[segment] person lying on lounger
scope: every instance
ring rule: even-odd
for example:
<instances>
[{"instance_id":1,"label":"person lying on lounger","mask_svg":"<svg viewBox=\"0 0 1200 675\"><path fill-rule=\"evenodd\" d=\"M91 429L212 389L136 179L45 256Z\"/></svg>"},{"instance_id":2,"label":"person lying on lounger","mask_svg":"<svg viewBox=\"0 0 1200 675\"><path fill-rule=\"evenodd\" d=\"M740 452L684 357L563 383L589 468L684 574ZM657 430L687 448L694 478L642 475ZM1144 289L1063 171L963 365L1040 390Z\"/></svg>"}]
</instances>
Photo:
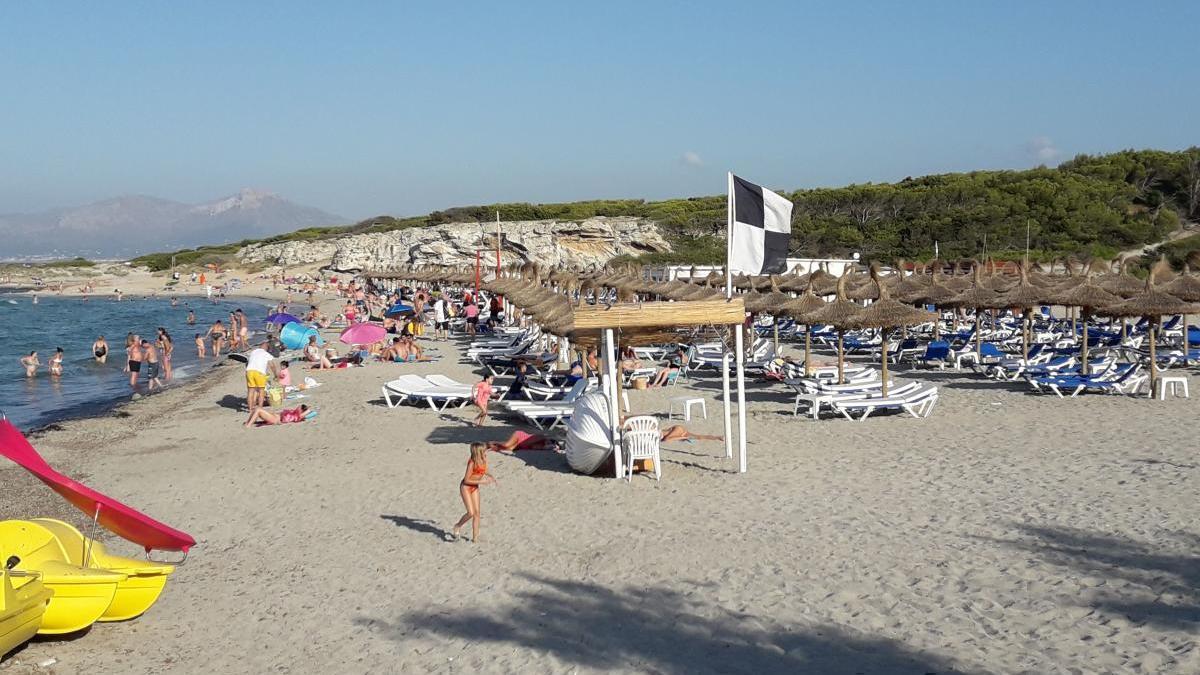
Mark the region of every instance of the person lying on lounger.
<instances>
[{"instance_id":1,"label":"person lying on lounger","mask_svg":"<svg viewBox=\"0 0 1200 675\"><path fill-rule=\"evenodd\" d=\"M316 411L309 408L305 403L297 408L291 409L285 409L276 414L262 407L256 408L245 423L246 428L259 423L264 426L303 422L315 416Z\"/></svg>"},{"instance_id":2,"label":"person lying on lounger","mask_svg":"<svg viewBox=\"0 0 1200 675\"><path fill-rule=\"evenodd\" d=\"M493 441L487 444L487 450L505 453L511 453L515 451L536 450L554 450L558 448L558 443L550 438L518 430L513 432L511 436L503 442Z\"/></svg>"},{"instance_id":3,"label":"person lying on lounger","mask_svg":"<svg viewBox=\"0 0 1200 675\"><path fill-rule=\"evenodd\" d=\"M660 442L679 441L707 440L724 441L723 436L698 434L691 433L686 428L681 425L675 425L661 431Z\"/></svg>"}]
</instances>

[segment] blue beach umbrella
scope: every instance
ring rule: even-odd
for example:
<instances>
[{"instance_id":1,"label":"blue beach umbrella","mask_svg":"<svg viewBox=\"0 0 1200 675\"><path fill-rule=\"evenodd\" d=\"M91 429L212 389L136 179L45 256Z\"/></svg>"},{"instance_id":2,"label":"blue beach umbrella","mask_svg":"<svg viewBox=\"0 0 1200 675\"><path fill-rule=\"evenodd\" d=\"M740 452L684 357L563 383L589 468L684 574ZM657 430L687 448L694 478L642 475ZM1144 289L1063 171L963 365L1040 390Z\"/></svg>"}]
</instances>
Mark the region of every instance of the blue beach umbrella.
<instances>
[{"instance_id":1,"label":"blue beach umbrella","mask_svg":"<svg viewBox=\"0 0 1200 675\"><path fill-rule=\"evenodd\" d=\"M279 325L281 326L290 323L301 323L301 319L287 313L274 313L267 316L264 323Z\"/></svg>"},{"instance_id":2,"label":"blue beach umbrella","mask_svg":"<svg viewBox=\"0 0 1200 675\"><path fill-rule=\"evenodd\" d=\"M414 311L412 306L401 303L397 303L390 308L385 312L385 316L394 316L412 312Z\"/></svg>"}]
</instances>

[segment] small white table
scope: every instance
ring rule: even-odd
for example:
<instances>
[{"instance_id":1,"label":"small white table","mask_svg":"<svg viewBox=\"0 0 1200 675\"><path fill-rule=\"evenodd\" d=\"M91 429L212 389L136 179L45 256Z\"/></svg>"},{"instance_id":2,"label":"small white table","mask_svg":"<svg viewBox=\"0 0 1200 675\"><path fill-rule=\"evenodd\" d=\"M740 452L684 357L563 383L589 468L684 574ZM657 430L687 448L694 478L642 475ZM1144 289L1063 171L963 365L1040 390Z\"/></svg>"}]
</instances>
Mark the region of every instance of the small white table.
<instances>
[{"instance_id":1,"label":"small white table","mask_svg":"<svg viewBox=\"0 0 1200 675\"><path fill-rule=\"evenodd\" d=\"M1158 400L1165 400L1169 388L1172 397L1178 397L1181 391L1183 398L1190 398L1188 378L1185 376L1162 376L1157 379L1158 393Z\"/></svg>"},{"instance_id":2,"label":"small white table","mask_svg":"<svg viewBox=\"0 0 1200 675\"><path fill-rule=\"evenodd\" d=\"M681 397L674 397L670 399L670 405L668 419L672 419L675 413L675 407L680 404L683 408L683 419L690 422L691 416L691 410L693 405L699 405L703 418L707 419L706 403L704 398L683 396Z\"/></svg>"}]
</instances>

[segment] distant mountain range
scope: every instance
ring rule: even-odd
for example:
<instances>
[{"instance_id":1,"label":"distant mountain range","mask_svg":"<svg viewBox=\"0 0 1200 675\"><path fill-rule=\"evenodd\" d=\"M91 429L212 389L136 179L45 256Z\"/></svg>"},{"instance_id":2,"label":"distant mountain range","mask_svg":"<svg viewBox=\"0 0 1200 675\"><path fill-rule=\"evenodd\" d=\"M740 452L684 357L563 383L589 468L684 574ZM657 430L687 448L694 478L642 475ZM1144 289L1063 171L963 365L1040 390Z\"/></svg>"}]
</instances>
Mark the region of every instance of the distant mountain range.
<instances>
[{"instance_id":1,"label":"distant mountain range","mask_svg":"<svg viewBox=\"0 0 1200 675\"><path fill-rule=\"evenodd\" d=\"M116 258L130 257L143 253L266 237L303 228L346 223L345 219L318 209L293 203L273 194L244 188L235 195L202 204L188 204L142 195L123 196L79 207L56 209L40 213L0 215L0 259L59 257Z\"/></svg>"}]
</instances>

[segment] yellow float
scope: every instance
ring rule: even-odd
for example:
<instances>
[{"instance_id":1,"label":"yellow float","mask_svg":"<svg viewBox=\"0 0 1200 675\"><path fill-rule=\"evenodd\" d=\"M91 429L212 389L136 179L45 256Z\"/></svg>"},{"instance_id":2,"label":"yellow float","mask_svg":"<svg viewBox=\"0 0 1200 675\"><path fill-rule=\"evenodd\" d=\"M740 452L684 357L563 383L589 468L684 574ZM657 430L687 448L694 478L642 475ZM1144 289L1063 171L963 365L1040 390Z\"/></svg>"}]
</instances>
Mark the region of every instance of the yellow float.
<instances>
[{"instance_id":1,"label":"yellow float","mask_svg":"<svg viewBox=\"0 0 1200 675\"><path fill-rule=\"evenodd\" d=\"M175 569L173 565L162 564L109 554L104 544L98 541L87 539L78 529L63 521L46 518L39 518L28 521L44 528L52 534L57 541L67 562L83 567L103 569L125 574L126 578L118 583L116 594L110 606L98 620L102 622L121 621L136 618L149 609L158 598L163 590L168 577Z\"/></svg>"},{"instance_id":2,"label":"yellow float","mask_svg":"<svg viewBox=\"0 0 1200 675\"><path fill-rule=\"evenodd\" d=\"M44 527L27 521L0 521L0 549L17 558L13 570L40 573L42 583L53 592L42 619L37 634L64 634L83 630L101 618L110 607L117 592L118 584L128 578L125 574L108 570L82 567L70 563L54 535Z\"/></svg>"},{"instance_id":3,"label":"yellow float","mask_svg":"<svg viewBox=\"0 0 1200 675\"><path fill-rule=\"evenodd\" d=\"M7 568L7 562L13 558L0 546L0 658L33 637L38 631L52 594L44 585L38 574L30 572L11 570Z\"/></svg>"}]
</instances>

